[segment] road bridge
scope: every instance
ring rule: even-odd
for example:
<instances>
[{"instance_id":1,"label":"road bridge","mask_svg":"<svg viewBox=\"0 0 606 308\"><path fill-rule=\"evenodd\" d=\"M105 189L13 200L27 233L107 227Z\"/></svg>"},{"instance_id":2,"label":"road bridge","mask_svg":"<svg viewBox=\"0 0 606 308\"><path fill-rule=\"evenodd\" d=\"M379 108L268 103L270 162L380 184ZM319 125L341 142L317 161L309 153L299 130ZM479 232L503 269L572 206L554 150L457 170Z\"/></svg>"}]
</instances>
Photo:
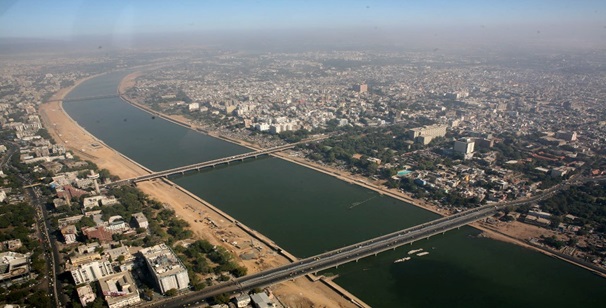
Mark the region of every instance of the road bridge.
<instances>
[{"instance_id":1,"label":"road bridge","mask_svg":"<svg viewBox=\"0 0 606 308\"><path fill-rule=\"evenodd\" d=\"M121 97L117 94L112 94L110 95L91 96L85 97L77 97L73 98L57 99L50 100L47 102L61 101L65 102L82 101L94 100L101 99L110 98L114 98Z\"/></svg>"},{"instance_id":2,"label":"road bridge","mask_svg":"<svg viewBox=\"0 0 606 308\"><path fill-rule=\"evenodd\" d=\"M444 217L419 225L327 252L286 265L243 277L221 284L208 287L203 290L151 305L162 307L177 307L195 303L223 293L234 294L241 293L256 288L260 288L304 275L335 267L346 263L351 262L408 244L461 227L470 223L493 215L506 206L487 205L445 217Z\"/></svg>"},{"instance_id":3,"label":"road bridge","mask_svg":"<svg viewBox=\"0 0 606 308\"><path fill-rule=\"evenodd\" d=\"M298 142L255 151L236 155L203 162L151 173L149 174L131 178L118 181L108 184L108 186L113 186L129 184L145 181L168 176L181 174L182 175L189 171L193 171L194 170L199 171L205 168L214 167L221 165L228 165L233 162L243 161L249 158L254 158L294 148L296 145L322 140L328 138L328 134L314 138L305 140Z\"/></svg>"}]
</instances>

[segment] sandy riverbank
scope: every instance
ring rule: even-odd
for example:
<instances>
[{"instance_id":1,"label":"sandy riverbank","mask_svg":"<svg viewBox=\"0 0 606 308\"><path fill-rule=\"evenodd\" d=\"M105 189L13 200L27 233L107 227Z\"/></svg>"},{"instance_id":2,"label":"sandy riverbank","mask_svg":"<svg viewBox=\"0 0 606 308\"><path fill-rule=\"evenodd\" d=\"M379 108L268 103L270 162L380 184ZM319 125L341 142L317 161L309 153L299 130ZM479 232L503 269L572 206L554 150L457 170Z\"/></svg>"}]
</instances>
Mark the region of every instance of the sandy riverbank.
<instances>
[{"instance_id":1,"label":"sandy riverbank","mask_svg":"<svg viewBox=\"0 0 606 308\"><path fill-rule=\"evenodd\" d=\"M277 254L267 246L260 241L252 240L250 235L217 212L208 204L201 200L197 200L178 189L169 182L157 180L138 184L142 190L153 198L172 207L178 216L188 222L196 236L208 240L214 244L225 246L237 256L246 255L250 259L241 261L251 273L289 263L287 259ZM148 170L125 157L88 133L74 121L64 112L60 100L76 86L60 91L47 103L41 105L39 111L44 125L57 143L63 145L81 158L94 162L101 168L107 169L113 174L123 178L127 178L147 174ZM321 282L312 282L304 276L293 281L284 282L271 288L282 303L291 307L356 307L356 306ZM135 73L126 77L120 87L121 91L129 86L140 73Z\"/></svg>"}]
</instances>

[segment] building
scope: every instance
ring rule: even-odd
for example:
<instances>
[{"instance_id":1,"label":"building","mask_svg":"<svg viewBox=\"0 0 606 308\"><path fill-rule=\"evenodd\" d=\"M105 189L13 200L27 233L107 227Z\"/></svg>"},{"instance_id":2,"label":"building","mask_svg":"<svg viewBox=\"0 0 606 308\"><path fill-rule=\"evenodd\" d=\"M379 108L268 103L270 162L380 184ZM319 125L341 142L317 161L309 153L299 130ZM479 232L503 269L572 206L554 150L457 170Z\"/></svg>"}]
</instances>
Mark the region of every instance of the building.
<instances>
[{"instance_id":1,"label":"building","mask_svg":"<svg viewBox=\"0 0 606 308\"><path fill-rule=\"evenodd\" d=\"M164 244L161 244L140 250L140 252L144 258L149 270L157 284L159 289L162 294L171 289L181 290L183 289L187 289L189 285L189 279L187 271L185 267L170 248Z\"/></svg>"},{"instance_id":2,"label":"building","mask_svg":"<svg viewBox=\"0 0 606 308\"><path fill-rule=\"evenodd\" d=\"M148 221L144 214L141 212L140 212L132 214L131 220L136 228L143 228L147 229L149 225Z\"/></svg>"},{"instance_id":3,"label":"building","mask_svg":"<svg viewBox=\"0 0 606 308\"><path fill-rule=\"evenodd\" d=\"M13 239L15 240L11 240L3 241L1 244L1 250L8 250L13 251L18 249L22 247L23 245L20 239Z\"/></svg>"},{"instance_id":4,"label":"building","mask_svg":"<svg viewBox=\"0 0 606 308\"><path fill-rule=\"evenodd\" d=\"M106 226L106 230L113 234L120 233L124 232L130 229L129 225L125 222L122 216L116 215L115 216L111 216L108 220L108 225Z\"/></svg>"},{"instance_id":5,"label":"building","mask_svg":"<svg viewBox=\"0 0 606 308\"><path fill-rule=\"evenodd\" d=\"M30 254L24 254L13 252L5 252L0 254L0 282L4 282L10 280L12 280L29 277L30 269Z\"/></svg>"},{"instance_id":6,"label":"building","mask_svg":"<svg viewBox=\"0 0 606 308\"><path fill-rule=\"evenodd\" d=\"M431 125L412 129L408 131L409 138L414 140L419 143L428 144L433 138L440 137L444 137L446 134L447 125Z\"/></svg>"},{"instance_id":7,"label":"building","mask_svg":"<svg viewBox=\"0 0 606 308\"><path fill-rule=\"evenodd\" d=\"M283 123L279 124L275 124L271 125L269 131L274 134L278 134L282 132L294 130L296 125L292 123Z\"/></svg>"},{"instance_id":8,"label":"building","mask_svg":"<svg viewBox=\"0 0 606 308\"><path fill-rule=\"evenodd\" d=\"M248 307L249 303L250 305L251 300L250 296L246 294L243 295L239 296L238 296L232 299L232 301L235 305L235 306L239 308Z\"/></svg>"},{"instance_id":9,"label":"building","mask_svg":"<svg viewBox=\"0 0 606 308\"><path fill-rule=\"evenodd\" d=\"M555 138L570 142L578 140L577 139L577 133L573 131L574 132L564 131L560 131L556 132Z\"/></svg>"},{"instance_id":10,"label":"building","mask_svg":"<svg viewBox=\"0 0 606 308\"><path fill-rule=\"evenodd\" d=\"M119 308L134 305L140 302L139 292L129 271L118 273L99 279L99 285L109 308Z\"/></svg>"},{"instance_id":11,"label":"building","mask_svg":"<svg viewBox=\"0 0 606 308\"><path fill-rule=\"evenodd\" d=\"M77 234L77 230L75 226L73 225L69 225L60 229L60 231L64 239L65 244L71 244L76 242Z\"/></svg>"},{"instance_id":12,"label":"building","mask_svg":"<svg viewBox=\"0 0 606 308\"><path fill-rule=\"evenodd\" d=\"M265 293L257 293L251 295L251 300L253 304L253 307L258 308L265 308L276 307L274 304Z\"/></svg>"},{"instance_id":13,"label":"building","mask_svg":"<svg viewBox=\"0 0 606 308\"><path fill-rule=\"evenodd\" d=\"M359 93L364 93L368 91L368 85L366 84L361 84L354 86L354 90Z\"/></svg>"},{"instance_id":14,"label":"building","mask_svg":"<svg viewBox=\"0 0 606 308\"><path fill-rule=\"evenodd\" d=\"M69 225L74 224L80 221L84 215L74 215L76 216L72 216L64 218L58 219L58 225L60 228L65 227Z\"/></svg>"},{"instance_id":15,"label":"building","mask_svg":"<svg viewBox=\"0 0 606 308\"><path fill-rule=\"evenodd\" d=\"M90 286L90 285L87 284L83 286L76 289L78 296L83 307L85 307L88 303L92 303L96 299L96 295L95 294Z\"/></svg>"},{"instance_id":16,"label":"building","mask_svg":"<svg viewBox=\"0 0 606 308\"><path fill-rule=\"evenodd\" d=\"M117 204L119 203L117 199L114 197L108 197L103 195L99 195L99 196L88 197L83 199L83 206L85 210L91 209L97 206L108 206L112 205Z\"/></svg>"},{"instance_id":17,"label":"building","mask_svg":"<svg viewBox=\"0 0 606 308\"><path fill-rule=\"evenodd\" d=\"M255 129L261 131L269 131L270 127L270 125L266 123L259 123L255 125Z\"/></svg>"},{"instance_id":18,"label":"building","mask_svg":"<svg viewBox=\"0 0 606 308\"><path fill-rule=\"evenodd\" d=\"M89 239L97 239L101 242L111 242L112 240L112 233L109 231L103 226L97 226L99 227L94 227L82 228L81 230L84 235Z\"/></svg>"},{"instance_id":19,"label":"building","mask_svg":"<svg viewBox=\"0 0 606 308\"><path fill-rule=\"evenodd\" d=\"M460 153L466 155L474 152L474 147L475 143L472 139L468 138L463 138L454 142L454 150L456 153Z\"/></svg>"},{"instance_id":20,"label":"building","mask_svg":"<svg viewBox=\"0 0 606 308\"><path fill-rule=\"evenodd\" d=\"M195 102L196 103L191 103L188 105L188 109L191 113L193 111L197 111L201 108L200 107L199 103Z\"/></svg>"},{"instance_id":21,"label":"building","mask_svg":"<svg viewBox=\"0 0 606 308\"><path fill-rule=\"evenodd\" d=\"M113 266L107 261L99 262L95 261L88 263L79 265L78 267L70 271L76 285L97 281L102 278L114 274Z\"/></svg>"},{"instance_id":22,"label":"building","mask_svg":"<svg viewBox=\"0 0 606 308\"><path fill-rule=\"evenodd\" d=\"M135 257L131 254L128 246L121 246L116 248L110 249L105 251L105 255L108 255L111 259L111 261L115 262L119 260L119 261L124 267L126 269L132 268L132 266L135 260Z\"/></svg>"},{"instance_id":23,"label":"building","mask_svg":"<svg viewBox=\"0 0 606 308\"><path fill-rule=\"evenodd\" d=\"M99 253L93 252L94 253L89 253L76 255L70 257L70 262L71 266L76 267L80 265L103 259Z\"/></svg>"}]
</instances>

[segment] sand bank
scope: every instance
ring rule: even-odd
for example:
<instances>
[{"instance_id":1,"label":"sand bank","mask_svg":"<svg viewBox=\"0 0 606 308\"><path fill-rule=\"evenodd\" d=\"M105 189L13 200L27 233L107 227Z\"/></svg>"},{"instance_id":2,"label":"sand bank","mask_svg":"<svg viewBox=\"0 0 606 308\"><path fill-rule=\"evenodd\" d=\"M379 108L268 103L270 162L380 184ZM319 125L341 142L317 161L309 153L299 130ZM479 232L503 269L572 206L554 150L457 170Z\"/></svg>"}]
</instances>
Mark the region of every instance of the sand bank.
<instances>
[{"instance_id":1,"label":"sand bank","mask_svg":"<svg viewBox=\"0 0 606 308\"><path fill-rule=\"evenodd\" d=\"M159 201L172 207L178 216L188 222L196 236L208 240L214 244L223 246L238 256L246 255L248 260L240 261L252 273L289 263L290 261L275 252L261 241L252 239L250 235L230 220L227 214L219 212L209 204L186 193L174 183L163 180L155 180L138 184L142 191ZM61 99L76 86L58 91L48 102L41 105L39 111L44 125L56 142L64 146L82 158L91 161L121 178L127 178L146 174L150 171L124 156L90 134L69 117L62 108ZM348 299L340 295L324 284L332 282L312 282L307 276L276 285L271 289L281 302L291 307L358 307ZM140 73L135 73L127 76L120 85L121 91L127 88Z\"/></svg>"}]
</instances>

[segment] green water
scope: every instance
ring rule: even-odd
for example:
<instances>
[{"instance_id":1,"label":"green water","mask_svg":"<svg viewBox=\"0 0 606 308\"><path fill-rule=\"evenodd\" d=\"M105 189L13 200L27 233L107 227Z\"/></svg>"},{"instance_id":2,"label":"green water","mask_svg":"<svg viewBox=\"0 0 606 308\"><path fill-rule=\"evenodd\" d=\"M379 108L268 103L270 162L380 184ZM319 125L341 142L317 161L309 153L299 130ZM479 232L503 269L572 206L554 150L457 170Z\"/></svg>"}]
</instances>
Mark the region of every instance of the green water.
<instances>
[{"instance_id":1,"label":"green water","mask_svg":"<svg viewBox=\"0 0 606 308\"><path fill-rule=\"evenodd\" d=\"M327 271L339 275L335 281L373 307L545 307L602 307L606 302L606 280L572 265L514 245L476 237L477 230L467 227L423 241ZM297 165L274 158L262 158L172 179L178 184L213 204L245 224L269 237L286 250L301 258L433 219L435 215L407 204ZM115 98L65 103L66 111L81 125L110 146L154 171L249 151L241 147L196 133L174 124L158 119ZM118 72L96 78L80 85L69 97L78 97L113 94L123 73ZM406 256L409 249L424 248L430 255L395 264L394 260Z\"/></svg>"}]
</instances>

